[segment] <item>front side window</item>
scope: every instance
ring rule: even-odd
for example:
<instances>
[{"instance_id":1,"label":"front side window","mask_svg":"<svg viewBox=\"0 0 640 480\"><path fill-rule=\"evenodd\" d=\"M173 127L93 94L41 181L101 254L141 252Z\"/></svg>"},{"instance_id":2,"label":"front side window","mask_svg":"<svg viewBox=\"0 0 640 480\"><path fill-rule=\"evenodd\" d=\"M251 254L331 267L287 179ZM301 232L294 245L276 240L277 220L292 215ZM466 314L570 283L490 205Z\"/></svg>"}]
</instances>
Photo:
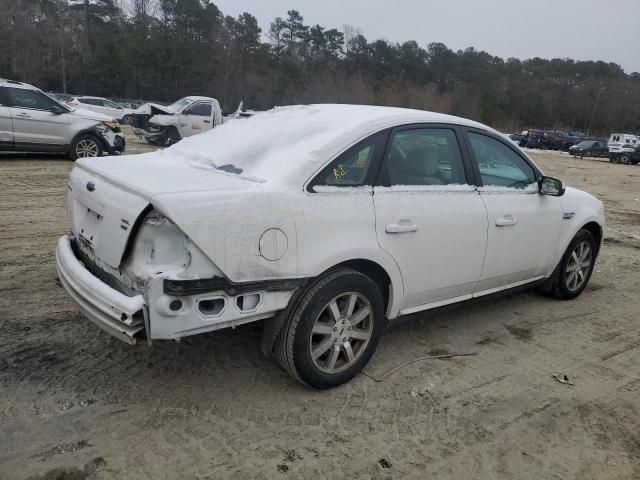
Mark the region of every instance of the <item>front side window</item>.
<instances>
[{"instance_id":1,"label":"front side window","mask_svg":"<svg viewBox=\"0 0 640 480\"><path fill-rule=\"evenodd\" d=\"M423 186L432 185L466 184L466 180L461 153L454 130L443 128L418 128L398 131L393 136L385 164L383 180L390 186L399 185Z\"/></svg>"},{"instance_id":2,"label":"front side window","mask_svg":"<svg viewBox=\"0 0 640 480\"><path fill-rule=\"evenodd\" d=\"M386 138L386 133L381 132L371 137L346 151L324 169L311 184L315 186L352 187L366 185L371 185L373 180L371 167L375 163L375 159L381 155L384 148L384 142Z\"/></svg>"},{"instance_id":3,"label":"front side window","mask_svg":"<svg viewBox=\"0 0 640 480\"><path fill-rule=\"evenodd\" d=\"M480 173L483 185L524 189L537 180L534 169L520 156L505 144L489 136L469 131L469 139Z\"/></svg>"},{"instance_id":4,"label":"front side window","mask_svg":"<svg viewBox=\"0 0 640 480\"><path fill-rule=\"evenodd\" d=\"M40 92L35 90L31 90L14 88L9 87L7 90L12 106L20 108L25 108L41 110L50 110L58 105L58 104L48 97Z\"/></svg>"},{"instance_id":5,"label":"front side window","mask_svg":"<svg viewBox=\"0 0 640 480\"><path fill-rule=\"evenodd\" d=\"M209 103L202 103L194 106L189 109L188 113L189 115L204 116L208 117L211 116L212 109L212 105Z\"/></svg>"}]
</instances>

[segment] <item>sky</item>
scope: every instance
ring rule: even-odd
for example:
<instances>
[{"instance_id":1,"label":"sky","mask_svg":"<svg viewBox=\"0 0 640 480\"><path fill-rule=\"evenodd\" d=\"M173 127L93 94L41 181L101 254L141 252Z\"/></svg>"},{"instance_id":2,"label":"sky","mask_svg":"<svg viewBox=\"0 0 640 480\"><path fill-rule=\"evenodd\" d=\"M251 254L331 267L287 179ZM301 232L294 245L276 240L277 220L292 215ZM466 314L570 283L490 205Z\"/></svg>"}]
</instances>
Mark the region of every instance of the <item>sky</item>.
<instances>
[{"instance_id":1,"label":"sky","mask_svg":"<svg viewBox=\"0 0 640 480\"><path fill-rule=\"evenodd\" d=\"M213 0L225 15L236 16L245 11L255 15L264 33L268 31L270 22L277 16L286 17L287 10L296 9L302 14L307 25L319 24L328 28L341 28L345 23L359 28L369 41L381 38L393 42L415 40L423 47L432 42L442 42L455 51L471 46L503 58L514 57L522 59L535 57L550 58L572 58L578 60L599 60L620 64L627 73L640 72L640 0L315 0Z\"/></svg>"}]
</instances>

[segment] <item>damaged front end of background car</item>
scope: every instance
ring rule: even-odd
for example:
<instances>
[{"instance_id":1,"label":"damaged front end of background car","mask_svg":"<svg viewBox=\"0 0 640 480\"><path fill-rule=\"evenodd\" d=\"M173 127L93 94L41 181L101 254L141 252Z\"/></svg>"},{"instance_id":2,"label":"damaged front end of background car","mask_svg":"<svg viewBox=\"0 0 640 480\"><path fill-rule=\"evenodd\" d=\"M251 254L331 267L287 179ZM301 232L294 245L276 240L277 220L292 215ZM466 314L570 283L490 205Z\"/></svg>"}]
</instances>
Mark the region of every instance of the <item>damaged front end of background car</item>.
<instances>
[{"instance_id":1,"label":"damaged front end of background car","mask_svg":"<svg viewBox=\"0 0 640 480\"><path fill-rule=\"evenodd\" d=\"M143 139L152 145L167 146L172 144L179 140L178 131L180 116L171 106L164 106L152 103L148 103L138 108L131 116L131 124L134 132L139 138ZM181 103L181 99L173 105Z\"/></svg>"},{"instance_id":2,"label":"damaged front end of background car","mask_svg":"<svg viewBox=\"0 0 640 480\"><path fill-rule=\"evenodd\" d=\"M160 146L170 146L183 138L207 131L221 124L226 120L245 118L251 116L253 112L242 112L242 101L237 111L224 119L219 103L216 99L210 97L191 96L183 98L168 106L149 103L142 106L131 115L133 129L135 134L150 144Z\"/></svg>"}]
</instances>

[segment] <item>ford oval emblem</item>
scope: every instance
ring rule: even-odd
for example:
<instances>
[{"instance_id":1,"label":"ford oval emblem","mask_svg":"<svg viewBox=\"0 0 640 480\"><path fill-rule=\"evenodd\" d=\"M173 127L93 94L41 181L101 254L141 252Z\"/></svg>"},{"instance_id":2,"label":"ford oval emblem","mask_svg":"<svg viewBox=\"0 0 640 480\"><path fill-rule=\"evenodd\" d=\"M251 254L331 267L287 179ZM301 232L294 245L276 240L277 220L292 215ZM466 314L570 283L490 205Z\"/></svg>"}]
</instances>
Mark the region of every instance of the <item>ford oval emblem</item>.
<instances>
[{"instance_id":1,"label":"ford oval emblem","mask_svg":"<svg viewBox=\"0 0 640 480\"><path fill-rule=\"evenodd\" d=\"M89 181L86 185L86 189L91 192L93 192L95 189L95 184L93 182Z\"/></svg>"}]
</instances>

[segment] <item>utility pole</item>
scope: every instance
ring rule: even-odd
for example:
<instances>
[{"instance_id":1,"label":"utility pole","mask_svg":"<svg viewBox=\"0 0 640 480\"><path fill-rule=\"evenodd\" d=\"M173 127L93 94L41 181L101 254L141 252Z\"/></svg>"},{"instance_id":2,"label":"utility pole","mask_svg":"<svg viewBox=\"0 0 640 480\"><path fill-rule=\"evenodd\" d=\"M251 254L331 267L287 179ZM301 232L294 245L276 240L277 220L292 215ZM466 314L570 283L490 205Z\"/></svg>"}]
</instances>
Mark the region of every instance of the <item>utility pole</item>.
<instances>
[{"instance_id":1,"label":"utility pole","mask_svg":"<svg viewBox=\"0 0 640 480\"><path fill-rule=\"evenodd\" d=\"M594 118L597 106L601 93L603 89L603 84L601 81L599 85L598 84L598 89L595 101L593 107L586 134L587 138L590 136L592 125Z\"/></svg>"}]
</instances>

